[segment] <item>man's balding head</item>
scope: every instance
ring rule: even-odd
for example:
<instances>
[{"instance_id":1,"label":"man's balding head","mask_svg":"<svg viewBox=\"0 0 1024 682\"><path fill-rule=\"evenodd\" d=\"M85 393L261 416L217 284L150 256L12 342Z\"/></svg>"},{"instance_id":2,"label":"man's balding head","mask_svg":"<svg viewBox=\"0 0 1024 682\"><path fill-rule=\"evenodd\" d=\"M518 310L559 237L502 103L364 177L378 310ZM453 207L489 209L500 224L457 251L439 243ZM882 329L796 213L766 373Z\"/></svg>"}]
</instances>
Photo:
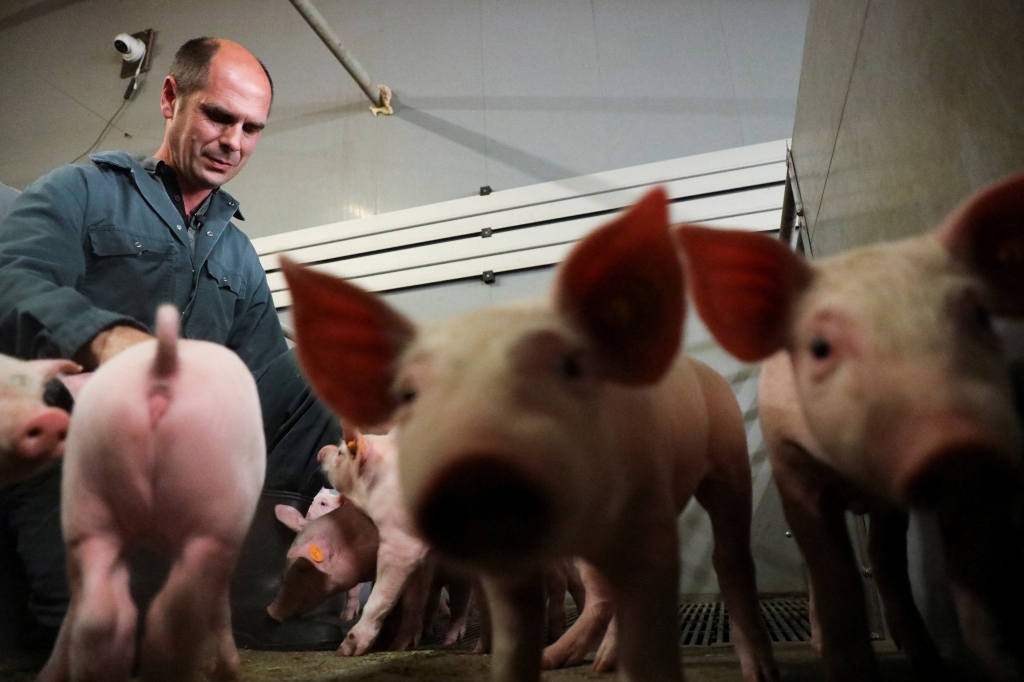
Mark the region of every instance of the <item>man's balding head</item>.
<instances>
[{"instance_id":1,"label":"man's balding head","mask_svg":"<svg viewBox=\"0 0 1024 682\"><path fill-rule=\"evenodd\" d=\"M263 71L270 89L271 102L273 98L273 82L265 65L241 45L229 40L206 37L190 39L179 48L170 67L169 76L173 77L177 85L178 96L184 98L205 87L213 60L220 51L224 49L223 57L233 60L248 61L255 61Z\"/></svg>"}]
</instances>

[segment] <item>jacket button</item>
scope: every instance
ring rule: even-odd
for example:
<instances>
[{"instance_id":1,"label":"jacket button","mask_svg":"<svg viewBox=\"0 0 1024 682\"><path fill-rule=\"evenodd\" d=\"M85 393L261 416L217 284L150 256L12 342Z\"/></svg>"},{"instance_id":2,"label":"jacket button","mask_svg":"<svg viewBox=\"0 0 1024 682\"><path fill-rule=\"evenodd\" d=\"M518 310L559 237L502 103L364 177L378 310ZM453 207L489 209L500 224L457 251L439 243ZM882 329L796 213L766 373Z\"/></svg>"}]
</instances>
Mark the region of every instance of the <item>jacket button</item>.
<instances>
[{"instance_id":1,"label":"jacket button","mask_svg":"<svg viewBox=\"0 0 1024 682\"><path fill-rule=\"evenodd\" d=\"M182 228L182 226L180 225L176 225L176 228L179 230L183 229Z\"/></svg>"},{"instance_id":2,"label":"jacket button","mask_svg":"<svg viewBox=\"0 0 1024 682\"><path fill-rule=\"evenodd\" d=\"M222 280L225 285L228 281L228 280L225 276Z\"/></svg>"},{"instance_id":3,"label":"jacket button","mask_svg":"<svg viewBox=\"0 0 1024 682\"><path fill-rule=\"evenodd\" d=\"M212 237L213 235L212 231L207 231L207 233L206 233L208 237Z\"/></svg>"},{"instance_id":4,"label":"jacket button","mask_svg":"<svg viewBox=\"0 0 1024 682\"><path fill-rule=\"evenodd\" d=\"M135 247L137 248L141 248L142 245L141 242L137 241L135 243Z\"/></svg>"}]
</instances>

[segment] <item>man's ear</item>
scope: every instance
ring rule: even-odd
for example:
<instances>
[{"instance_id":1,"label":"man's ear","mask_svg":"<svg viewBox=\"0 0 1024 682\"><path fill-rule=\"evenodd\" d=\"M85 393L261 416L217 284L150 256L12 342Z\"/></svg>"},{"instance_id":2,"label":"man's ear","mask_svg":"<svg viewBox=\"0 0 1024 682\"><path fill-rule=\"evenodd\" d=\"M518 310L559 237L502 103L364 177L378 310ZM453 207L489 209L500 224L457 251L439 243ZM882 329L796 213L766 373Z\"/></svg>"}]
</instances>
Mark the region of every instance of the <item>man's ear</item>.
<instances>
[{"instance_id":1,"label":"man's ear","mask_svg":"<svg viewBox=\"0 0 1024 682\"><path fill-rule=\"evenodd\" d=\"M676 357L681 342L685 310L684 284L681 263L669 228L666 192L656 187L621 217L593 232L575 246L560 267L556 276L554 302L559 311L588 336L596 351L599 370L606 378L626 384L639 385L652 383L660 379Z\"/></svg>"},{"instance_id":2,"label":"man's ear","mask_svg":"<svg viewBox=\"0 0 1024 682\"><path fill-rule=\"evenodd\" d=\"M985 281L993 296L997 314L1017 317L1024 316L1024 173L978 191L954 210L937 232L937 237L955 259L960 261L976 275Z\"/></svg>"},{"instance_id":3,"label":"man's ear","mask_svg":"<svg viewBox=\"0 0 1024 682\"><path fill-rule=\"evenodd\" d=\"M685 258L685 267L691 294L702 320L723 348L742 361L754 362L765 358L785 346L795 303L812 278L812 270L805 260L795 254L779 241L759 234L742 231L704 228L691 225L681 225L677 230Z\"/></svg>"},{"instance_id":4,"label":"man's ear","mask_svg":"<svg viewBox=\"0 0 1024 682\"><path fill-rule=\"evenodd\" d=\"M292 311L297 343L297 357L313 388L336 413L352 424L369 427L387 421L398 404L391 391L401 354L415 334L414 325L379 298L341 279L296 264L285 258L281 258L282 269L291 291L293 303Z\"/></svg>"},{"instance_id":5,"label":"man's ear","mask_svg":"<svg viewBox=\"0 0 1024 682\"><path fill-rule=\"evenodd\" d=\"M160 105L162 114L165 119L171 119L175 113L175 108L178 102L178 91L177 84L173 76L169 75L165 77L162 85Z\"/></svg>"}]
</instances>

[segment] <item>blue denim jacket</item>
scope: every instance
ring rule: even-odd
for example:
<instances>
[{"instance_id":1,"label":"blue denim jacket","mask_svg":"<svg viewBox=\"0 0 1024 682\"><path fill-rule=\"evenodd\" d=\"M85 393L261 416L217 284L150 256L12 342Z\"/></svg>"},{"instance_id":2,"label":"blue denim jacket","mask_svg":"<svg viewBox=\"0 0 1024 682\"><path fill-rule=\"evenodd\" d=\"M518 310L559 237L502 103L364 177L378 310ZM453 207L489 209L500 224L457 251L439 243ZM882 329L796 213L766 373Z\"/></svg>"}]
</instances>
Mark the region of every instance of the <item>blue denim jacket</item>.
<instances>
[{"instance_id":1,"label":"blue denim jacket","mask_svg":"<svg viewBox=\"0 0 1024 682\"><path fill-rule=\"evenodd\" d=\"M183 222L159 180L148 174L145 164L155 161L116 151L91 155L93 166L69 165L52 170L28 187L14 202L10 213L0 223L0 352L22 358L69 357L101 331L114 325L128 325L152 332L157 305L171 301L182 313L182 336L219 343L237 352L252 371L261 367L287 349L263 270L250 240L229 220L242 217L236 201L224 191L215 192L192 254Z\"/></svg>"}]
</instances>

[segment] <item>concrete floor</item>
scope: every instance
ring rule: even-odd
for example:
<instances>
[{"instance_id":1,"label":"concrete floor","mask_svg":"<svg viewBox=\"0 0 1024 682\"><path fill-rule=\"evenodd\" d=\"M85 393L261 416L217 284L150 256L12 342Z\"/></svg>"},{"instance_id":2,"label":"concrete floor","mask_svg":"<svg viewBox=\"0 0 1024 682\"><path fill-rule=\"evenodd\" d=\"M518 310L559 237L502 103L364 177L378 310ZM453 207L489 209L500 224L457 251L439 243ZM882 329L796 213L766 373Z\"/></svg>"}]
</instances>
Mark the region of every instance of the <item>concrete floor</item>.
<instances>
[{"instance_id":1,"label":"concrete floor","mask_svg":"<svg viewBox=\"0 0 1024 682\"><path fill-rule=\"evenodd\" d=\"M485 682L489 679L490 657L459 650L426 649L400 653L384 652L357 658L340 658L329 652L303 652L293 653L242 651L242 682L338 682L347 681L384 682L407 682L412 679L427 682ZM717 647L684 647L681 653L687 682L742 682L739 666L731 646ZM775 644L775 653L781 669L783 682L820 682L825 678L808 644ZM876 647L886 682L917 682L904 657L893 649L891 643L881 641ZM29 682L43 662L42 658L22 655L0 658L0 682ZM542 676L543 682L567 682L589 680L612 682L617 679L613 673L596 673L588 665L575 668L546 672Z\"/></svg>"}]
</instances>

